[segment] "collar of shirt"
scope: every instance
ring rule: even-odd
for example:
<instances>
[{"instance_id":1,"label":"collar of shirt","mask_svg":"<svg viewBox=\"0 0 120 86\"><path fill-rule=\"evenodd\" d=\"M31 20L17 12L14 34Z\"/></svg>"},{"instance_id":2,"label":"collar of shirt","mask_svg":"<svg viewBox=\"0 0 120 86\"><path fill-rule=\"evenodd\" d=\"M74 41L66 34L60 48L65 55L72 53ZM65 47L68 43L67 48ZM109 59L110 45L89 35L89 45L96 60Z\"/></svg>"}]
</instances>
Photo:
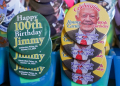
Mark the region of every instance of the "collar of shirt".
<instances>
[{"instance_id":1,"label":"collar of shirt","mask_svg":"<svg viewBox=\"0 0 120 86\"><path fill-rule=\"evenodd\" d=\"M93 33L94 34L95 34L95 30L97 29L95 29L90 33L89 33L91 36L88 36L88 40L85 41L87 41L87 45L88 45L93 43L93 39L92 41L91 39L92 35L94 37ZM77 43L80 43L82 39L82 36L84 35L82 35L83 33L80 29L80 27L78 31L78 32L80 36L77 37L80 38L81 38L81 39L77 40Z\"/></svg>"},{"instance_id":2,"label":"collar of shirt","mask_svg":"<svg viewBox=\"0 0 120 86\"><path fill-rule=\"evenodd\" d=\"M73 54L73 58L76 58L77 53L78 55L78 50L82 50L80 49L79 48L75 43L74 48L73 52L72 50ZM84 49L83 51L82 58L83 60L87 60L88 59L88 55L84 55L85 53ZM87 47L88 48L92 47L91 46L91 45Z\"/></svg>"},{"instance_id":3,"label":"collar of shirt","mask_svg":"<svg viewBox=\"0 0 120 86\"><path fill-rule=\"evenodd\" d=\"M80 49L75 43L74 48L76 51L81 50L82 50L82 49ZM90 49L91 49L91 45L89 45L89 46L84 49ZM85 50L85 52L83 48L83 52L84 53L87 51Z\"/></svg>"},{"instance_id":4,"label":"collar of shirt","mask_svg":"<svg viewBox=\"0 0 120 86\"><path fill-rule=\"evenodd\" d=\"M95 35L95 29L90 33L89 34L93 36L94 33ZM80 29L79 27L78 33L80 34L84 34ZM88 38L91 38L91 36L88 36ZM78 36L81 37L83 36Z\"/></svg>"},{"instance_id":5,"label":"collar of shirt","mask_svg":"<svg viewBox=\"0 0 120 86\"><path fill-rule=\"evenodd\" d=\"M76 64L72 66L75 67L79 66L77 65L82 65L85 70L88 71L88 68L86 68L91 66L89 66L90 64L90 60L89 60L83 64L80 63L76 60L74 60L74 64ZM88 66L88 64L89 64L89 65Z\"/></svg>"}]
</instances>

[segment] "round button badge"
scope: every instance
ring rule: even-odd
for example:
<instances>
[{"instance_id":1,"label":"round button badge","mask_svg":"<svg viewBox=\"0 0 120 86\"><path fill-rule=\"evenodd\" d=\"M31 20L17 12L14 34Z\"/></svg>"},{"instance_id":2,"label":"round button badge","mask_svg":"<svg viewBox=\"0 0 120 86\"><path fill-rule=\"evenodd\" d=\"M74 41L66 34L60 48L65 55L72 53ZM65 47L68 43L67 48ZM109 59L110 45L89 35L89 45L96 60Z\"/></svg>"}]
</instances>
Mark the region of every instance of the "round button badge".
<instances>
[{"instance_id":1,"label":"round button badge","mask_svg":"<svg viewBox=\"0 0 120 86\"><path fill-rule=\"evenodd\" d=\"M60 11L56 13L49 16L45 16L45 17L48 21L51 29L51 37L60 36L61 36L61 32L63 28L64 24L63 26L64 18L64 13L61 7L60 10Z\"/></svg>"},{"instance_id":2,"label":"round button badge","mask_svg":"<svg viewBox=\"0 0 120 86\"><path fill-rule=\"evenodd\" d=\"M19 2L15 2L17 3L12 6L13 7L7 8L7 13L5 18L3 22L0 26L0 29L5 32L7 32L7 30L9 23L12 19L13 17L19 13Z\"/></svg>"},{"instance_id":3,"label":"round button badge","mask_svg":"<svg viewBox=\"0 0 120 86\"><path fill-rule=\"evenodd\" d=\"M30 6L32 11L35 11L43 15L50 15L55 13L58 12L58 11L62 4L62 0L54 0L50 2L47 4L42 4L38 3L33 0L30 0Z\"/></svg>"},{"instance_id":4,"label":"round button badge","mask_svg":"<svg viewBox=\"0 0 120 86\"><path fill-rule=\"evenodd\" d=\"M66 15L64 20L64 24L65 30L69 37L74 41L79 44L86 45L90 45L95 43L98 42L103 39L103 38L107 33L109 29L110 23L109 15L108 14L104 8L100 5L92 2L83 2L79 3L70 8Z\"/></svg>"},{"instance_id":5,"label":"round button badge","mask_svg":"<svg viewBox=\"0 0 120 86\"><path fill-rule=\"evenodd\" d=\"M6 6L7 8L6 3L4 0L1 0L0 3L0 23L1 25L4 20L6 16L7 12L7 10ZM1 27L0 29L1 31Z\"/></svg>"},{"instance_id":6,"label":"round button badge","mask_svg":"<svg viewBox=\"0 0 120 86\"><path fill-rule=\"evenodd\" d=\"M92 59L84 60L73 59L72 57L68 56L68 55L65 51L65 49L64 51L62 46L60 46L60 54L62 62L65 66L66 67L73 72L81 74L88 73L93 71L97 69L100 65L105 57L104 53L105 54L104 48L100 54L93 58ZM87 56L86 57L87 59Z\"/></svg>"},{"instance_id":7,"label":"round button badge","mask_svg":"<svg viewBox=\"0 0 120 86\"><path fill-rule=\"evenodd\" d=\"M9 24L7 31L7 35L10 45L13 49L19 53L28 55L33 54L35 54L42 50L45 47L49 40L50 34L50 28L48 23L46 19L40 14L36 12L30 11L26 11L21 13L20 13L14 17L10 23Z\"/></svg>"},{"instance_id":8,"label":"round button badge","mask_svg":"<svg viewBox=\"0 0 120 86\"><path fill-rule=\"evenodd\" d=\"M90 59L97 56L97 55L101 53L101 52L104 48L106 41L106 36L100 41L97 43L90 45L84 45L78 44L71 40L68 36L64 29L63 28L61 35L61 42L63 47L67 54L73 58L76 58L80 60L85 60ZM87 57L89 58L86 58Z\"/></svg>"},{"instance_id":9,"label":"round button badge","mask_svg":"<svg viewBox=\"0 0 120 86\"><path fill-rule=\"evenodd\" d=\"M65 64L62 64L63 70L69 79L76 83L84 85L95 83L97 81L101 79L104 74L106 70L107 64L106 59L105 57L101 65L95 70L89 73L84 74L80 74L74 73L68 70L64 65Z\"/></svg>"},{"instance_id":10,"label":"round button badge","mask_svg":"<svg viewBox=\"0 0 120 86\"><path fill-rule=\"evenodd\" d=\"M50 56L52 51L52 43L50 38L48 43L43 50L38 52L37 54L27 55L21 54L17 52L16 52L10 47L9 46L9 51L11 55L11 56L18 65L28 68L34 68L38 67L44 63ZM47 53L46 51L47 49Z\"/></svg>"},{"instance_id":11,"label":"round button badge","mask_svg":"<svg viewBox=\"0 0 120 86\"><path fill-rule=\"evenodd\" d=\"M38 67L32 68L28 68L22 67L16 63L14 61L10 55L9 56L9 62L11 67L15 73L21 77L25 78L26 79L34 79L42 77L49 69L49 68L51 64L51 57L48 57L50 58L43 63L43 64Z\"/></svg>"}]
</instances>

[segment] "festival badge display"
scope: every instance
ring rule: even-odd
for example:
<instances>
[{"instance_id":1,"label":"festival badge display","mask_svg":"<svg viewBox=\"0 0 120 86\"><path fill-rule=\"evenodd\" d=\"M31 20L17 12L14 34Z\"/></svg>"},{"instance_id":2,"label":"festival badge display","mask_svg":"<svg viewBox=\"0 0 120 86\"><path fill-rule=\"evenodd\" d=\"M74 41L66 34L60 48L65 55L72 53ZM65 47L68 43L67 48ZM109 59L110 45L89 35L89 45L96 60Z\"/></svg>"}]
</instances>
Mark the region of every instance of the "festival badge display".
<instances>
[{"instance_id":1,"label":"festival badge display","mask_svg":"<svg viewBox=\"0 0 120 86\"><path fill-rule=\"evenodd\" d=\"M16 1L12 0L4 0L3 4L4 3L5 4L1 7L4 8L6 7L6 13L7 11L6 16L4 20L0 26L0 30L4 32L7 32L7 30L9 23L15 15L16 15L21 12L25 11L24 7L23 6L21 10L21 5L19 0L14 0Z\"/></svg>"},{"instance_id":2,"label":"festival badge display","mask_svg":"<svg viewBox=\"0 0 120 86\"><path fill-rule=\"evenodd\" d=\"M46 16L44 16L47 20L49 23L51 30L51 37L60 36L61 34L61 32L63 28L64 16L65 16L64 12L62 8L60 8L59 11L54 14Z\"/></svg>"},{"instance_id":3,"label":"festival badge display","mask_svg":"<svg viewBox=\"0 0 120 86\"><path fill-rule=\"evenodd\" d=\"M103 61L104 57L105 59L105 54L104 47L102 51L102 52L95 57L91 58L93 59L83 60L85 61L81 60L73 59L72 57L68 56L68 55L65 51L65 49L64 51L62 46L60 46L60 53L61 59L62 61L65 66L66 67L73 72L81 74L88 73L97 69Z\"/></svg>"},{"instance_id":4,"label":"festival badge display","mask_svg":"<svg viewBox=\"0 0 120 86\"><path fill-rule=\"evenodd\" d=\"M75 5L69 9L65 17L64 22L64 28L62 31L61 35L61 39L60 54L62 62L62 67L67 77L72 81L78 84L85 85L94 83L102 78L106 70L107 64L105 54L109 53L107 51L109 50L107 44L105 48L105 46L107 38L107 34L109 30L110 25L110 21L109 16L106 10L100 5L96 3L92 2L89 2L85 1L87 2L82 2Z\"/></svg>"},{"instance_id":5,"label":"festival badge display","mask_svg":"<svg viewBox=\"0 0 120 86\"><path fill-rule=\"evenodd\" d=\"M82 45L78 44L71 40L67 34L67 32L66 34L64 28L61 35L61 42L65 51L69 54L68 55L76 59L81 60L87 60L97 56L99 54L100 54L104 47L106 42L106 38L108 38L106 36L100 41L97 43L90 45Z\"/></svg>"},{"instance_id":6,"label":"festival badge display","mask_svg":"<svg viewBox=\"0 0 120 86\"><path fill-rule=\"evenodd\" d=\"M11 67L15 73L21 77L25 78L26 79L35 79L39 78L45 74L49 69L51 62L51 57L48 58L50 59L48 59L41 65L38 66L40 67L30 68L23 67L14 62L14 61L10 55L9 56L9 62Z\"/></svg>"},{"instance_id":7,"label":"festival badge display","mask_svg":"<svg viewBox=\"0 0 120 86\"><path fill-rule=\"evenodd\" d=\"M41 14L46 18L49 23L51 31L51 35L52 39L56 38L56 39L60 37L61 36L61 32L63 28L63 24L64 18L65 16L63 8L62 10L62 5L63 1L61 0L51 0L50 2L46 3L42 2L44 1L34 0L30 0L30 6L31 10L37 12ZM45 2L49 0L44 0Z\"/></svg>"},{"instance_id":8,"label":"festival badge display","mask_svg":"<svg viewBox=\"0 0 120 86\"><path fill-rule=\"evenodd\" d=\"M50 38L48 43L43 50L38 52L38 54L27 55L21 54L17 52L14 51L11 47L10 45L9 50L9 51L11 55L12 59L14 59L14 60L17 64L27 68L29 68L40 67L38 66L42 64L48 59L49 59L50 56L52 51L52 45L51 40ZM47 53L46 51L47 49Z\"/></svg>"},{"instance_id":9,"label":"festival badge display","mask_svg":"<svg viewBox=\"0 0 120 86\"><path fill-rule=\"evenodd\" d=\"M48 23L50 24L51 32L51 37L56 37L56 36L60 37L61 35L62 30L63 28L64 16L65 16L64 13L63 9L61 7L59 12L55 14L55 16L57 19L57 21L52 23L53 24Z\"/></svg>"},{"instance_id":10,"label":"festival badge display","mask_svg":"<svg viewBox=\"0 0 120 86\"><path fill-rule=\"evenodd\" d=\"M19 8L19 2L20 4L19 0L14 0L16 1L12 0L1 0L0 3L1 3L0 6L0 47L5 47L9 45L7 38L7 32L6 34L8 26L8 25L12 18L17 14L18 14L20 9ZM20 12L26 11L22 9Z\"/></svg>"},{"instance_id":11,"label":"festival badge display","mask_svg":"<svg viewBox=\"0 0 120 86\"><path fill-rule=\"evenodd\" d=\"M100 41L107 33L109 29L110 24L109 20L110 22L109 16L105 9L101 6L97 4L93 4L92 2L90 3L91 2L88 2L84 3L74 5L69 11L68 11L64 20L64 24L65 30L69 37L77 43L79 44L86 45L90 45ZM88 13L83 14L86 10ZM85 18L88 18L88 20L85 20ZM88 28L90 29L87 29Z\"/></svg>"},{"instance_id":12,"label":"festival badge display","mask_svg":"<svg viewBox=\"0 0 120 86\"><path fill-rule=\"evenodd\" d=\"M7 13L5 18L2 24L0 25L0 30L4 31L4 32L7 32L7 28L8 28L9 23L12 20L13 17L19 13L19 3L20 3L19 0L15 0L15 1L14 0L10 0L8 3L6 2L7 5ZM13 3L15 3L13 4ZM14 2L13 1L14 1ZM12 2L13 2L13 3ZM9 6L9 7L8 7Z\"/></svg>"},{"instance_id":13,"label":"festival badge display","mask_svg":"<svg viewBox=\"0 0 120 86\"><path fill-rule=\"evenodd\" d=\"M68 77L69 78L74 82L80 84L84 85L91 84L101 79L104 74L106 70L107 64L106 63L106 59L105 57L103 61L97 69L89 73L81 74L75 73L68 70L64 65L64 63L62 66L65 73Z\"/></svg>"},{"instance_id":14,"label":"festival badge display","mask_svg":"<svg viewBox=\"0 0 120 86\"><path fill-rule=\"evenodd\" d=\"M34 79L42 77L49 69L49 68L51 64L51 58L52 46L52 42L50 36L50 27L46 19L40 14L36 12L30 11L26 11L21 13L20 13L13 18L9 24L7 31L7 33L9 44L9 53L10 51L9 58L9 63L14 72L19 76L24 78L27 79ZM46 51L47 49L47 53Z\"/></svg>"},{"instance_id":15,"label":"festival badge display","mask_svg":"<svg viewBox=\"0 0 120 86\"><path fill-rule=\"evenodd\" d=\"M21 13L20 13L12 19L12 20L9 25L7 32L8 39L11 47L16 51L19 53L24 54L33 54L37 53L42 50L43 50L43 49L47 44L49 40L50 34L50 29L49 25L47 21L43 16L38 13L31 11L26 11Z\"/></svg>"}]
</instances>

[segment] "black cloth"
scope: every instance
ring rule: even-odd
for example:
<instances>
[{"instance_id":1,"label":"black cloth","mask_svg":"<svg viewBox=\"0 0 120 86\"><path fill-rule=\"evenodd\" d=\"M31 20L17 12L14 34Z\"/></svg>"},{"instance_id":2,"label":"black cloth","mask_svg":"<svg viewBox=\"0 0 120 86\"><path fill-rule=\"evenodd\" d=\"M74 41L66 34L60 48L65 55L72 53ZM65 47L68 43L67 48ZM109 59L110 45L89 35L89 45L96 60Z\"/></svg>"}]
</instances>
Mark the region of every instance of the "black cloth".
<instances>
[{"instance_id":1,"label":"black cloth","mask_svg":"<svg viewBox=\"0 0 120 86\"><path fill-rule=\"evenodd\" d=\"M78 33L79 29L79 27L78 29L69 31L67 33L70 38L76 42L77 42L76 37L78 37L74 35L77 33ZM103 37L106 35L100 32L96 29L95 30L95 34L96 34L100 35L98 36L98 40L93 40L93 43L91 44L98 42L103 39Z\"/></svg>"},{"instance_id":2,"label":"black cloth","mask_svg":"<svg viewBox=\"0 0 120 86\"><path fill-rule=\"evenodd\" d=\"M69 56L73 57L71 48L72 46L73 48L75 44L66 44L68 45L63 45L63 47L66 52ZM94 58L95 57L101 53L101 50L98 49L92 45L91 44L91 49L93 49L94 50L93 55L89 55L88 58L89 59ZM71 46L71 47L70 47L70 46Z\"/></svg>"}]
</instances>

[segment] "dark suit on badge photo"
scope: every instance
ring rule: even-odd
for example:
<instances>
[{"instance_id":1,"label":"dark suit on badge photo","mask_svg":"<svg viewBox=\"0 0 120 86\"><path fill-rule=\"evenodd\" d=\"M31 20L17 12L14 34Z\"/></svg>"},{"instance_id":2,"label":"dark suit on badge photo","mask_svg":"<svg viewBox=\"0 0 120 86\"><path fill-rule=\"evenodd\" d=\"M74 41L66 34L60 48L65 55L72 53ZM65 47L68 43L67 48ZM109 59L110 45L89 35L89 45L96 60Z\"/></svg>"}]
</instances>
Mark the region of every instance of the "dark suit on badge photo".
<instances>
[{"instance_id":1,"label":"dark suit on badge photo","mask_svg":"<svg viewBox=\"0 0 120 86\"><path fill-rule=\"evenodd\" d=\"M81 74L77 74L72 72L68 70L64 70L65 74L73 81L79 84L91 84L99 80L101 77L100 77L96 75L92 72L85 74L85 76ZM88 76L88 77L87 78L87 76Z\"/></svg>"},{"instance_id":2,"label":"dark suit on badge photo","mask_svg":"<svg viewBox=\"0 0 120 86\"><path fill-rule=\"evenodd\" d=\"M71 35L69 35L70 37L70 38L76 42L77 41L76 38L76 36L77 38L76 33L78 33L79 29L78 27L78 29L69 31L66 33ZM96 29L95 30L95 34L96 34L100 35L98 36L98 40L93 40L93 43L91 44L101 41L99 40L103 40L100 38L103 38L105 34L104 34L100 32Z\"/></svg>"},{"instance_id":3,"label":"dark suit on badge photo","mask_svg":"<svg viewBox=\"0 0 120 86\"><path fill-rule=\"evenodd\" d=\"M79 44L86 45L90 45L97 42L101 40L105 34L102 33L98 31L95 27L97 24L100 18L99 15L99 10L94 9L84 6L86 7L81 8L83 9L78 9L75 16L76 21L80 22L79 23L78 26L79 24L79 28L75 30L67 31L67 33L71 39L78 43ZM92 4L89 4L85 3L89 6L94 6L94 4L90 3ZM86 4L84 3L82 4L80 5L82 5ZM97 6L96 7L99 9Z\"/></svg>"},{"instance_id":4,"label":"dark suit on badge photo","mask_svg":"<svg viewBox=\"0 0 120 86\"><path fill-rule=\"evenodd\" d=\"M68 45L63 45L63 47L68 55L72 57L73 58L75 58L81 60L87 60L95 57L101 53L101 50L100 50L92 45L88 45L92 47L90 49L94 50L93 53L93 55L88 55L88 57L84 55L86 58L82 57L79 55L77 56L76 54L76 57L73 57L73 55L72 50L73 52L72 47L76 46L74 45L76 44L66 44ZM81 44L81 46L82 46L82 45ZM84 53L84 52L83 51L83 53ZM79 56L81 57L78 57Z\"/></svg>"},{"instance_id":5,"label":"dark suit on badge photo","mask_svg":"<svg viewBox=\"0 0 120 86\"><path fill-rule=\"evenodd\" d=\"M80 61L75 59L71 59L67 60L64 60L63 62L66 67L67 68L73 72L80 74L83 74L91 72L95 70L99 67L100 64L96 62L95 62L92 60L91 59L83 61L84 60Z\"/></svg>"}]
</instances>

